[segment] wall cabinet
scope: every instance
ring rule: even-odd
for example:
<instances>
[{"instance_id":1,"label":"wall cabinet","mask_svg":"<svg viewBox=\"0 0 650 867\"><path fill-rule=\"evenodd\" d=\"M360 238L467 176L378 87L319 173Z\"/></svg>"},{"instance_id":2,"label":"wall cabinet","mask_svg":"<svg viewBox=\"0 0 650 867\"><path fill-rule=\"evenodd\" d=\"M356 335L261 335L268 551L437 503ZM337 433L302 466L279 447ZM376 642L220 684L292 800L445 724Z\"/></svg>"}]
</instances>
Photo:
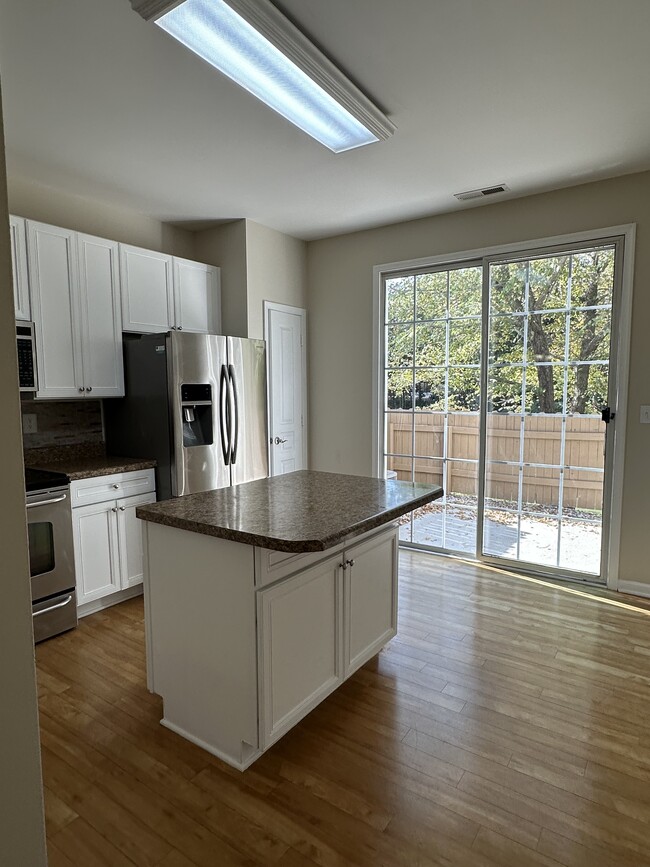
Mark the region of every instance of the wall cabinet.
<instances>
[{"instance_id":1,"label":"wall cabinet","mask_svg":"<svg viewBox=\"0 0 650 867\"><path fill-rule=\"evenodd\" d=\"M120 323L121 317L118 284L118 245L114 242L27 220L27 244L32 305L35 327L38 384L37 398L73 398L122 396L124 392Z\"/></svg>"},{"instance_id":2,"label":"wall cabinet","mask_svg":"<svg viewBox=\"0 0 650 867\"><path fill-rule=\"evenodd\" d=\"M154 333L177 329L200 333L219 333L221 329L220 302L220 268L126 245L120 245L120 260L123 316L122 325L124 331Z\"/></svg>"},{"instance_id":3,"label":"wall cabinet","mask_svg":"<svg viewBox=\"0 0 650 867\"><path fill-rule=\"evenodd\" d=\"M15 315L15 319L29 321L31 317L31 309L29 293L26 235L25 219L18 217L10 216L10 235Z\"/></svg>"},{"instance_id":4,"label":"wall cabinet","mask_svg":"<svg viewBox=\"0 0 650 867\"><path fill-rule=\"evenodd\" d=\"M77 596L78 606L85 606L142 584L144 571L142 524L135 516L136 507L156 501L152 469L139 474L121 474L71 483L71 491ZM121 489L128 490L133 484L141 487L143 475L147 480L150 491L132 496L116 496ZM95 501L89 502L94 490L98 492ZM108 490L114 492L111 500L105 497ZM79 496L88 491L91 496L86 498ZM84 505L77 504L86 500Z\"/></svg>"}]
</instances>

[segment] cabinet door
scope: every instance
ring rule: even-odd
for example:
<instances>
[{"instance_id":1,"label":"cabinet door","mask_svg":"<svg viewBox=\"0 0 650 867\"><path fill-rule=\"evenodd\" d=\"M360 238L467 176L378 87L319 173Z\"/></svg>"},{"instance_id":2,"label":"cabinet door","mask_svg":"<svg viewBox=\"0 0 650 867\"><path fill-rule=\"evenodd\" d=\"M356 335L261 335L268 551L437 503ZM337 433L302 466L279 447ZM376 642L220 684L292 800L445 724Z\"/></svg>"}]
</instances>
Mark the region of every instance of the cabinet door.
<instances>
[{"instance_id":1,"label":"cabinet door","mask_svg":"<svg viewBox=\"0 0 650 867\"><path fill-rule=\"evenodd\" d=\"M398 541L397 530L392 530L344 551L344 585L346 618L345 629L345 678L379 651L383 645L395 635L397 630L397 601Z\"/></svg>"},{"instance_id":2,"label":"cabinet door","mask_svg":"<svg viewBox=\"0 0 650 867\"><path fill-rule=\"evenodd\" d=\"M124 331L139 332L165 332L171 329L174 323L172 271L172 257L161 253L120 244L120 269L122 300L122 326Z\"/></svg>"},{"instance_id":3,"label":"cabinet door","mask_svg":"<svg viewBox=\"0 0 650 867\"><path fill-rule=\"evenodd\" d=\"M203 333L221 333L220 268L174 257L173 261L175 313L175 326L182 330Z\"/></svg>"},{"instance_id":4,"label":"cabinet door","mask_svg":"<svg viewBox=\"0 0 650 867\"><path fill-rule=\"evenodd\" d=\"M342 571L340 556L325 561L287 580L258 593L258 619L260 664L260 738L264 749L279 738L334 689L341 682L342 634Z\"/></svg>"},{"instance_id":5,"label":"cabinet door","mask_svg":"<svg viewBox=\"0 0 650 867\"><path fill-rule=\"evenodd\" d=\"M72 510L77 594L77 604L80 605L104 597L121 589L117 525L117 505L113 502L80 507Z\"/></svg>"},{"instance_id":6,"label":"cabinet door","mask_svg":"<svg viewBox=\"0 0 650 867\"><path fill-rule=\"evenodd\" d=\"M142 583L144 570L143 559L143 522L136 518L135 511L138 506L157 501L155 493L142 495L117 500L117 512L120 570L121 574L121 588L125 589Z\"/></svg>"},{"instance_id":7,"label":"cabinet door","mask_svg":"<svg viewBox=\"0 0 650 867\"><path fill-rule=\"evenodd\" d=\"M82 331L83 383L86 395L99 398L124 396L119 275L118 243L81 234L77 237L79 268L80 306L83 316Z\"/></svg>"},{"instance_id":8,"label":"cabinet door","mask_svg":"<svg viewBox=\"0 0 650 867\"><path fill-rule=\"evenodd\" d=\"M15 320L31 320L31 315L29 292L25 219L18 217L10 216L10 231L12 266L15 313Z\"/></svg>"},{"instance_id":9,"label":"cabinet door","mask_svg":"<svg viewBox=\"0 0 650 867\"><path fill-rule=\"evenodd\" d=\"M78 275L75 232L27 220L27 238L31 296L35 329L38 382L37 398L76 398L85 396L82 374L81 339L81 315L78 305Z\"/></svg>"}]
</instances>

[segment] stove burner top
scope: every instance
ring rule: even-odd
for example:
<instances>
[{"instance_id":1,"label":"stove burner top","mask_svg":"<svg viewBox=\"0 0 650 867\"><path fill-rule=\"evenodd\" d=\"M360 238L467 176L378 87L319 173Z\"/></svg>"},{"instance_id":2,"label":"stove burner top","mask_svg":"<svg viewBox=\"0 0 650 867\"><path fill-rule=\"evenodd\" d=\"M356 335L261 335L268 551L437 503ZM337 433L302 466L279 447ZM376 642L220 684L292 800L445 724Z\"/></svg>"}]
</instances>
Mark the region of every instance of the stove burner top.
<instances>
[{"instance_id":1,"label":"stove burner top","mask_svg":"<svg viewBox=\"0 0 650 867\"><path fill-rule=\"evenodd\" d=\"M69 478L65 473L46 470L42 470L26 467L25 470L25 485L27 494L37 491L46 490L50 488L69 484Z\"/></svg>"}]
</instances>

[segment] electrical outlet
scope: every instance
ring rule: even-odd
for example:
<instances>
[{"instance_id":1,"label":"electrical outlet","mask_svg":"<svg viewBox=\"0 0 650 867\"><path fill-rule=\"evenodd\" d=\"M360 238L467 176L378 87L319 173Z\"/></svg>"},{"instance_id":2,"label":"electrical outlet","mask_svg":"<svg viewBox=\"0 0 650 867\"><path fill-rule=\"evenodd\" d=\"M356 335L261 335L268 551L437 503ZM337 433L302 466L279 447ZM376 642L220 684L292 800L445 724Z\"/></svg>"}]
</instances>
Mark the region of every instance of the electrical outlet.
<instances>
[{"instance_id":1,"label":"electrical outlet","mask_svg":"<svg viewBox=\"0 0 650 867\"><path fill-rule=\"evenodd\" d=\"M33 434L37 432L37 415L32 413L26 413L22 415L23 431L24 434Z\"/></svg>"},{"instance_id":2,"label":"electrical outlet","mask_svg":"<svg viewBox=\"0 0 650 867\"><path fill-rule=\"evenodd\" d=\"M640 424L650 424L650 406L646 405L640 405Z\"/></svg>"}]
</instances>

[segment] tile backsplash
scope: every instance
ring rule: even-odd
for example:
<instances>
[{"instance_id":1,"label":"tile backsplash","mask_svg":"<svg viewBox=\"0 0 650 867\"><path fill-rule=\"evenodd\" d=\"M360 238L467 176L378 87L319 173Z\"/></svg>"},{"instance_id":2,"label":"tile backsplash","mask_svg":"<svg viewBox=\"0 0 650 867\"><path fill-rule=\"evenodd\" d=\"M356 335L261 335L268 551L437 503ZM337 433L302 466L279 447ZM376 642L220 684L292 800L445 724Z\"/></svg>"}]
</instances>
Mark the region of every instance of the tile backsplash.
<instances>
[{"instance_id":1,"label":"tile backsplash","mask_svg":"<svg viewBox=\"0 0 650 867\"><path fill-rule=\"evenodd\" d=\"M23 416L29 414L36 417L36 433L25 433L25 425L23 419L23 448L28 449L86 444L101 444L103 440L101 401L97 400L65 401L45 401L21 400L21 409Z\"/></svg>"}]
</instances>

